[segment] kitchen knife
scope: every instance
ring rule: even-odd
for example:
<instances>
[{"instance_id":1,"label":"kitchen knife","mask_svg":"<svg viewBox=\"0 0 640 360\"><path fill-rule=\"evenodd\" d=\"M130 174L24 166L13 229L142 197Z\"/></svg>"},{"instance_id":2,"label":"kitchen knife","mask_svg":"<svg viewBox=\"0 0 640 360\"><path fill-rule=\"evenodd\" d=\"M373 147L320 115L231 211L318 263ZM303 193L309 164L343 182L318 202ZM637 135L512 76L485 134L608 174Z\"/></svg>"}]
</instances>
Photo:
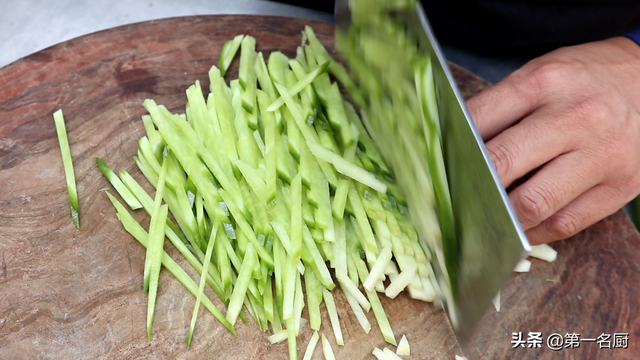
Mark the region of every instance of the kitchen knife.
<instances>
[{"instance_id":1,"label":"kitchen knife","mask_svg":"<svg viewBox=\"0 0 640 360\"><path fill-rule=\"evenodd\" d=\"M530 247L503 186L451 73L421 5L412 0L337 0L335 6L336 32L336 47L350 66L357 85L349 90L361 109L365 126L379 146L387 163L391 164L400 188L407 196L408 211L422 244L430 250L432 280L463 350L468 346L474 330L499 290L509 278L515 266Z\"/></svg>"}]
</instances>

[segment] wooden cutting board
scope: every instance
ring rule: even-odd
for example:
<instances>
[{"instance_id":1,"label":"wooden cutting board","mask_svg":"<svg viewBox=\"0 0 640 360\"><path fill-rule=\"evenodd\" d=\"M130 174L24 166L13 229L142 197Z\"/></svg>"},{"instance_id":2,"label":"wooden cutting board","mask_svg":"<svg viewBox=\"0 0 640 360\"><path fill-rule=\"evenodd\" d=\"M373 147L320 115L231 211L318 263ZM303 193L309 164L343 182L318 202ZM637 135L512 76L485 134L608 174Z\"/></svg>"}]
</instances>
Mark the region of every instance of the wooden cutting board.
<instances>
[{"instance_id":1,"label":"wooden cutting board","mask_svg":"<svg viewBox=\"0 0 640 360\"><path fill-rule=\"evenodd\" d=\"M162 270L152 342L145 337L146 298L141 291L144 249L123 230L102 188L110 188L95 164L94 157L100 157L116 170L126 169L151 190L132 162L143 127L139 117L145 113L141 101L150 97L176 111L182 111L186 100L183 91L198 79L208 88L207 71L216 61L222 43L240 33L256 37L258 50L268 53L274 49L293 55L305 23L313 26L322 42L332 48L333 25L289 18L257 16L201 16L145 22L103 31L53 46L0 69L0 359L206 359L287 359L287 344L271 345L254 322L237 325L238 336L231 335L208 313L201 310L192 347L184 345L195 299L167 272ZM469 359L633 359L640 358L640 237L622 210L572 238L552 245L560 252L557 262L549 264L534 259L531 273L515 274L502 293L502 312L488 311ZM412 359L453 359L460 350L444 313L430 305L400 295L396 300L382 299L398 340L405 333L412 347ZM603 333L629 333L628 349L600 350L596 343L582 343L579 348L554 351L545 348L511 350L512 332L523 332L525 337L529 331L542 332L544 338L553 333L576 333L593 339ZM340 291L335 291L347 346L333 346L338 359L370 359L373 347L386 347L372 315L368 314L374 328L368 336L360 329ZM52 115L60 107L65 113L80 198L81 229L76 229L71 222L64 176ZM465 96L472 96L489 84L467 71L451 65ZM311 334L307 325L297 346L301 355ZM333 336L325 315L322 330L333 343ZM196 274L185 261L178 261L196 279ZM134 215L146 224L149 218L139 211ZM167 245L168 253L178 259L176 250ZM229 75L236 77L237 62ZM314 358L322 358L318 348Z\"/></svg>"}]
</instances>

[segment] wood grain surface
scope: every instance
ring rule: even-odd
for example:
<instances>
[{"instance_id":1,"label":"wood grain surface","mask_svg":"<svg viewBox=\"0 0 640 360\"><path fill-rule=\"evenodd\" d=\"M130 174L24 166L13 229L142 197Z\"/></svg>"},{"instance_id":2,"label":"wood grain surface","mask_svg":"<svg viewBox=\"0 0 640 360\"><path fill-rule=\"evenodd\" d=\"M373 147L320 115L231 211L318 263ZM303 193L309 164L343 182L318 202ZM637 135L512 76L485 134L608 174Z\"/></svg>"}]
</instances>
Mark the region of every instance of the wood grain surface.
<instances>
[{"instance_id":1,"label":"wood grain surface","mask_svg":"<svg viewBox=\"0 0 640 360\"><path fill-rule=\"evenodd\" d=\"M39 52L0 69L0 359L287 359L287 344L271 345L254 322L237 325L238 336L231 335L208 313L201 309L191 349L186 347L185 340L195 299L167 272L162 270L152 342L147 341L145 333L146 297L142 292L144 249L123 230L102 188L111 188L93 161L97 155L116 170L126 169L147 188L151 189L132 162L143 127L139 117L145 113L141 102L150 97L172 110L182 112L186 101L184 90L198 79L208 88L207 71L215 62L223 42L242 32L257 37L257 49L266 53L278 49L292 56L305 23L313 26L321 41L332 48L333 27L327 24L282 17L246 16L200 16L153 21L111 29L72 40ZM553 245L559 252L558 260L552 264L534 260L531 273L515 274L502 293L502 312L488 311L468 359L640 359L640 237L622 210L574 237ZM444 313L433 306L400 295L396 300L382 299L397 338L406 333L412 348L412 359L452 359L461 352ZM545 339L550 333L576 333L593 339L603 333L629 333L628 349L600 350L596 343L581 343L579 348L551 351L544 344L542 349L511 349L511 332L541 331ZM361 330L340 291L335 291L347 346L333 346L338 359L372 359L372 348L386 346L371 314L373 329L368 335ZM51 113L61 107L65 114L79 192L81 228L77 230L71 222L63 170ZM489 84L467 71L451 65L464 95L471 96ZM168 244L167 251L197 280L195 271ZM308 325L299 339L298 350L302 353L311 334ZM333 343L333 336L325 315L322 330ZM140 211L133 215L147 225L148 217ZM229 75L236 77L237 60ZM314 359L323 358L318 348Z\"/></svg>"}]
</instances>

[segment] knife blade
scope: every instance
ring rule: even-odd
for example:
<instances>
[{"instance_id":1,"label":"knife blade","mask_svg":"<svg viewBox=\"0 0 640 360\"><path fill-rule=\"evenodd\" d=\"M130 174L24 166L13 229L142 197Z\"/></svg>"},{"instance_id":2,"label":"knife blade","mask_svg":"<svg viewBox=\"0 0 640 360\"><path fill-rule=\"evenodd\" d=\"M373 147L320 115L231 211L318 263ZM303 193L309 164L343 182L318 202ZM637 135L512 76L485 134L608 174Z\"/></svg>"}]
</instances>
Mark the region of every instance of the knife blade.
<instances>
[{"instance_id":1,"label":"knife blade","mask_svg":"<svg viewBox=\"0 0 640 360\"><path fill-rule=\"evenodd\" d=\"M337 0L335 4L336 34L336 48L349 64L357 84L353 98L359 99L364 125L380 147L387 163L391 165L400 188L406 195L409 214L423 246L430 251L432 280L462 348L468 347L474 330L499 290L507 281L517 263L531 248L479 133L468 111L421 5L414 0Z\"/></svg>"}]
</instances>

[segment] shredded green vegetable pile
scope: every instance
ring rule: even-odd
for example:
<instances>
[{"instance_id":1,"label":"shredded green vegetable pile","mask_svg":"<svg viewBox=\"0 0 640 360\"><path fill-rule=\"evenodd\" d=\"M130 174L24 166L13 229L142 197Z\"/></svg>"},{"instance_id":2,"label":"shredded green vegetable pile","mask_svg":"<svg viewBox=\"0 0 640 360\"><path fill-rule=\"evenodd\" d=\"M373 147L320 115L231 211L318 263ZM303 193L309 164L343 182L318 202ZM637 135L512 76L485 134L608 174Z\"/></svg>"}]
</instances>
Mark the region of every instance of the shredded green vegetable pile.
<instances>
[{"instance_id":1,"label":"shredded green vegetable pile","mask_svg":"<svg viewBox=\"0 0 640 360\"><path fill-rule=\"evenodd\" d=\"M372 310L384 339L395 346L396 339L379 298L379 291L393 298L406 287L412 297L431 302L436 295L430 280L429 254L424 251L408 216L406 201L374 143L365 130L354 107L343 98L339 87L330 74L346 87L352 86L345 69L330 56L309 26L303 31L308 43L299 47L295 58L290 59L280 52L272 52L266 61L262 53L255 50L256 42L251 36L238 36L226 43L217 64L209 70L210 89L204 94L199 81L188 88L185 114L175 114L150 99L143 103L149 114L141 117L147 134L140 139L135 163L156 190L155 202L127 172L120 172L118 182L110 181L132 209L140 207L151 215L150 230L145 231L115 197L109 195L126 230L147 248L144 276L144 289L149 291L147 330L150 338L160 263L165 266L197 298L195 314L200 302L231 332L245 307L263 331L269 331L271 342L288 340L291 359L297 359L296 339L306 322L302 318L303 307L307 306L309 327L319 332L321 326L320 303L325 303L337 345L345 345L332 291L339 283L358 322L367 334L372 327L364 313ZM165 236L201 275L199 286L162 250ZM239 77L227 83L223 77L239 50ZM221 312L203 293L206 282L227 307ZM321 335L324 354L333 353L328 340ZM99 159L100 169L108 176L116 175ZM196 323L194 315L187 338L190 344ZM320 338L316 332L308 348L312 352ZM167 207L175 222L167 217Z\"/></svg>"}]
</instances>

